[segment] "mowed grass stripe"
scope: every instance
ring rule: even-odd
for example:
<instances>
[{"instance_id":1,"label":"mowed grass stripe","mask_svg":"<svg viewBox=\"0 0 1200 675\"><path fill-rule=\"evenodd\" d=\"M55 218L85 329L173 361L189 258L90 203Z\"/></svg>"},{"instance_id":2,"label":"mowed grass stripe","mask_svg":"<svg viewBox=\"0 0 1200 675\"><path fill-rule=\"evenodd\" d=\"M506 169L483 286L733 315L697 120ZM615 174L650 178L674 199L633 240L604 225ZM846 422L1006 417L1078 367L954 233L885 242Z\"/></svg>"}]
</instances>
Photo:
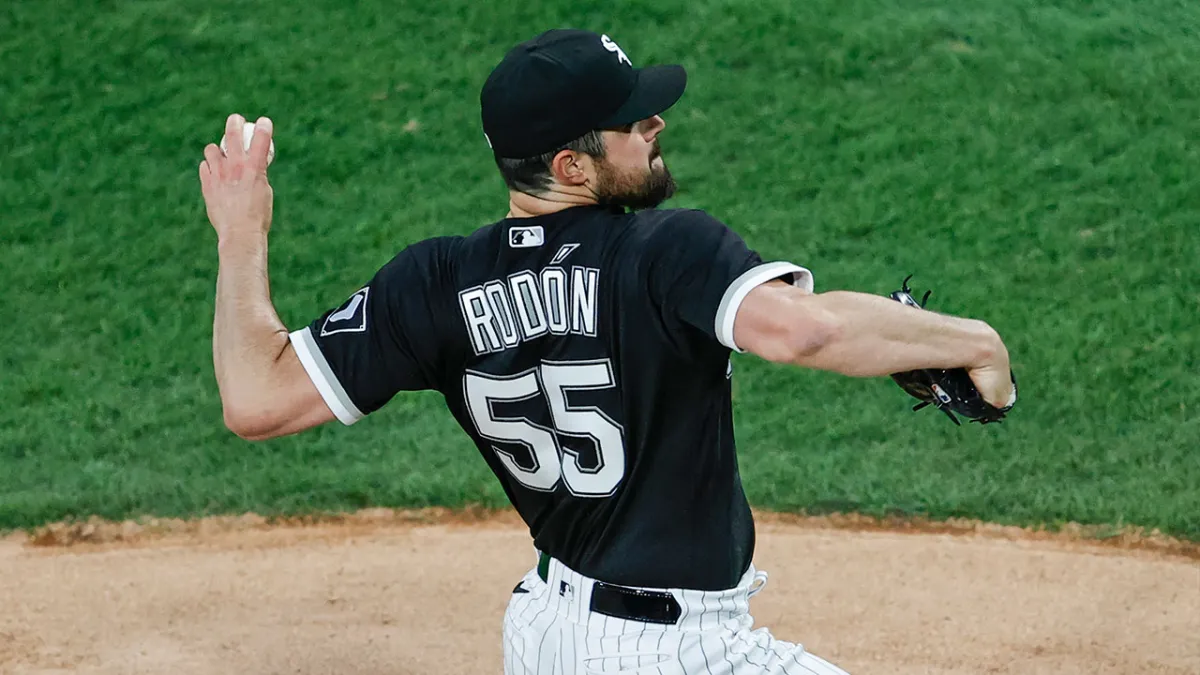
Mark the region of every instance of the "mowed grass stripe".
<instances>
[{"instance_id":1,"label":"mowed grass stripe","mask_svg":"<svg viewBox=\"0 0 1200 675\"><path fill-rule=\"evenodd\" d=\"M931 411L909 414L910 400L887 380L854 380L734 358L740 455L747 490L757 507L970 517L1019 524L1069 521L1142 525L1193 538L1200 534L1200 462L1196 462L1200 288L1197 184L1198 8L1181 2L982 2L584 2L489 7L464 1L425 6L320 2L303 11L280 3L203 3L190 1L102 3L64 11L60 3L15 3L0 11L0 129L7 152L0 164L0 241L7 326L0 355L0 527L27 526L71 516L186 515L244 511L287 513L368 506L504 504L503 493L434 394L404 395L370 420L261 444L245 444L223 429L211 362L211 310L217 259L194 175L203 143L216 141L229 111L275 118L279 156L271 171L277 202L272 238L272 293L284 321L295 327L343 299L402 247L425 236L469 231L504 214L504 193L478 126L478 87L505 47L552 25L585 26L611 34L637 63L681 62L690 70L689 92L668 116L663 149L683 188L671 205L704 208L731 224L768 258L790 259L814 269L819 291L840 287L886 294L910 273L937 310L987 319L1008 339L1023 397L1010 423L957 429Z\"/></svg>"}]
</instances>

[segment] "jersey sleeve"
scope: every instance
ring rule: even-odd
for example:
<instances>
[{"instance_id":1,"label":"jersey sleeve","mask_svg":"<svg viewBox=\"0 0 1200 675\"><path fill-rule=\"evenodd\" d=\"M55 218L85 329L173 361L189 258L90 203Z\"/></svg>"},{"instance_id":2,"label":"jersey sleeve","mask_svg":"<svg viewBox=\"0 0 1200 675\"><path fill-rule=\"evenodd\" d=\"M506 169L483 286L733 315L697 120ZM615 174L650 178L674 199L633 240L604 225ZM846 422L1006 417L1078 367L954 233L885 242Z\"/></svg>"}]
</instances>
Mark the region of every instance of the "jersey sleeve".
<instances>
[{"instance_id":1,"label":"jersey sleeve","mask_svg":"<svg viewBox=\"0 0 1200 675\"><path fill-rule=\"evenodd\" d=\"M382 407L399 391L416 391L436 388L441 354L433 308L446 303L440 298L445 274L444 247L433 239L406 248L378 271L372 279L338 307L328 310L306 326L290 333L290 340L306 371L326 403L343 424L349 425Z\"/></svg>"},{"instance_id":2,"label":"jersey sleeve","mask_svg":"<svg viewBox=\"0 0 1200 675\"><path fill-rule=\"evenodd\" d=\"M780 278L812 293L813 277L809 269L787 262L766 262L736 233L718 220L700 210L683 210L661 223L648 242L649 266L648 285L652 296L668 315L702 332L731 350L742 353L733 338L734 319L743 300L756 286Z\"/></svg>"}]
</instances>

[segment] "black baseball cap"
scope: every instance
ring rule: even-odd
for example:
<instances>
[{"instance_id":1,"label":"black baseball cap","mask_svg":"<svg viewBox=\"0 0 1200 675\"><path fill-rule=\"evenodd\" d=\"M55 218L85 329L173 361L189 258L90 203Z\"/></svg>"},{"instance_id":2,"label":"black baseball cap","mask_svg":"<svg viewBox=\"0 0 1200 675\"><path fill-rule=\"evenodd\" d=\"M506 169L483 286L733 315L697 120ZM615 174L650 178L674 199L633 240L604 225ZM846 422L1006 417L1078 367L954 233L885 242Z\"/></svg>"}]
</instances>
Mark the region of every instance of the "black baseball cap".
<instances>
[{"instance_id":1,"label":"black baseball cap","mask_svg":"<svg viewBox=\"0 0 1200 675\"><path fill-rule=\"evenodd\" d=\"M512 48L486 79L480 95L482 123L485 135L494 153L505 158L522 159L553 151L593 130L620 127L660 114L678 101L686 87L686 72L681 65L663 65L635 68L623 50L607 36L584 30L554 28Z\"/></svg>"}]
</instances>

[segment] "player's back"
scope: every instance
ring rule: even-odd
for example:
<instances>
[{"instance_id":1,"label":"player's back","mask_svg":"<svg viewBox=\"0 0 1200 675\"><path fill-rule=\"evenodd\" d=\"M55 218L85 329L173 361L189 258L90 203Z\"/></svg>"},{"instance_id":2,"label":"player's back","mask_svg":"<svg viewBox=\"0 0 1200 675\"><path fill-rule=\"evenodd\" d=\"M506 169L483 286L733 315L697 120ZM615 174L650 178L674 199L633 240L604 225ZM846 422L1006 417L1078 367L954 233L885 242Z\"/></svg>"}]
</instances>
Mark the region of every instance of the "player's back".
<instances>
[{"instance_id":1,"label":"player's back","mask_svg":"<svg viewBox=\"0 0 1200 675\"><path fill-rule=\"evenodd\" d=\"M655 210L632 213L595 206L571 208L543 217L503 220L447 245L459 327L448 336L457 350L442 387L453 413L478 446L532 532L537 548L588 576L624 585L723 588L735 583L751 560L754 528L739 478L731 418L729 349L717 339L724 323L732 333L732 317L720 315L732 282L762 262L727 228L699 211Z\"/></svg>"},{"instance_id":2,"label":"player's back","mask_svg":"<svg viewBox=\"0 0 1200 675\"><path fill-rule=\"evenodd\" d=\"M788 263L764 263L735 233L700 210L651 210L635 212L585 205L538 217L502 220L465 236L431 238L403 249L349 300L291 336L298 354L326 402L346 424L384 406L400 390L438 389L461 426L471 436L531 531L537 548L581 573L613 584L722 590L736 583L751 561L754 539L752 518L740 482L734 443L729 380L734 314L752 287L780 276L812 288L809 272Z\"/></svg>"}]
</instances>

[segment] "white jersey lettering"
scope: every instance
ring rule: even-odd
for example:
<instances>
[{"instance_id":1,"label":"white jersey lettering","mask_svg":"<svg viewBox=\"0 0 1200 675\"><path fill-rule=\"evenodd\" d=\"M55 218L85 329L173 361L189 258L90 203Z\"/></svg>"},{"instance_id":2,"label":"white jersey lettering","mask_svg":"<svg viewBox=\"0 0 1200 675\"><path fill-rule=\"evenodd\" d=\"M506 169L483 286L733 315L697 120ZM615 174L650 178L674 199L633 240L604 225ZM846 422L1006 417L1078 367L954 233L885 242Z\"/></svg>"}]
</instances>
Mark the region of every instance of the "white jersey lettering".
<instances>
[{"instance_id":1,"label":"white jersey lettering","mask_svg":"<svg viewBox=\"0 0 1200 675\"><path fill-rule=\"evenodd\" d=\"M500 351L505 348L497 332L497 325L494 312L488 300L483 287L476 287L459 292L460 306L475 353L479 354Z\"/></svg>"},{"instance_id":2,"label":"white jersey lettering","mask_svg":"<svg viewBox=\"0 0 1200 675\"><path fill-rule=\"evenodd\" d=\"M481 285L458 292L460 308L471 345L477 355L499 352L548 334L597 337L599 269L574 266L569 273L562 267L549 266L536 273L527 269L511 275L505 280L491 280Z\"/></svg>"},{"instance_id":3,"label":"white jersey lettering","mask_svg":"<svg viewBox=\"0 0 1200 675\"><path fill-rule=\"evenodd\" d=\"M571 296L571 333L585 335L593 337L597 336L597 305L596 300L599 281L599 270L594 268L572 267Z\"/></svg>"},{"instance_id":4,"label":"white jersey lettering","mask_svg":"<svg viewBox=\"0 0 1200 675\"><path fill-rule=\"evenodd\" d=\"M545 309L545 304L539 290L539 286L533 273L529 271L523 271L513 275L509 279L509 285L517 312L523 340L527 340L540 336L548 331Z\"/></svg>"},{"instance_id":5,"label":"white jersey lettering","mask_svg":"<svg viewBox=\"0 0 1200 675\"><path fill-rule=\"evenodd\" d=\"M515 311L508 295L505 291L505 285L498 280L489 282L484 288L489 302L493 311L496 316L500 334L505 348L516 346L520 341L520 335L516 324Z\"/></svg>"},{"instance_id":6,"label":"white jersey lettering","mask_svg":"<svg viewBox=\"0 0 1200 675\"><path fill-rule=\"evenodd\" d=\"M541 288L545 302L550 329L550 332L556 335L563 335L568 333L569 323L567 304L567 276L564 269L556 267L549 267L541 271Z\"/></svg>"}]
</instances>

